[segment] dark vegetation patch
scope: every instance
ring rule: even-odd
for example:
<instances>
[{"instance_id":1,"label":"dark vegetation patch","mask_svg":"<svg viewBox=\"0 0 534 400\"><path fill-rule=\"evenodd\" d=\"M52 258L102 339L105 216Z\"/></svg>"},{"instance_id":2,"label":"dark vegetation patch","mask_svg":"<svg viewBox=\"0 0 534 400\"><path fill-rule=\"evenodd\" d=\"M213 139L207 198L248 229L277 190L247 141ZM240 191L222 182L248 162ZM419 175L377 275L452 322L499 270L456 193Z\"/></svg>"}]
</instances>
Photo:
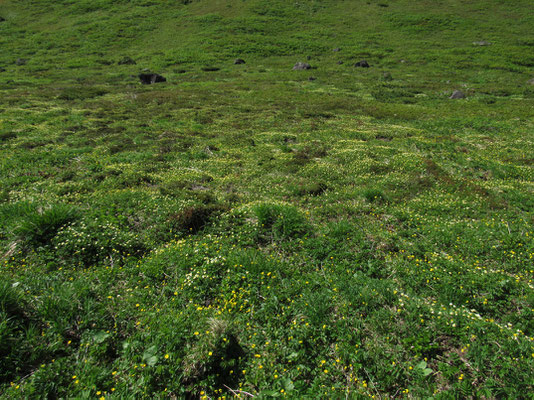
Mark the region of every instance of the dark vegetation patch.
<instances>
[{"instance_id":1,"label":"dark vegetation patch","mask_svg":"<svg viewBox=\"0 0 534 400\"><path fill-rule=\"evenodd\" d=\"M215 217L222 212L226 211L227 209L224 205L216 204L202 204L194 206L188 207L176 214L171 215L169 218L169 223L174 232L187 233L195 234L208 225L213 219Z\"/></svg>"}]
</instances>

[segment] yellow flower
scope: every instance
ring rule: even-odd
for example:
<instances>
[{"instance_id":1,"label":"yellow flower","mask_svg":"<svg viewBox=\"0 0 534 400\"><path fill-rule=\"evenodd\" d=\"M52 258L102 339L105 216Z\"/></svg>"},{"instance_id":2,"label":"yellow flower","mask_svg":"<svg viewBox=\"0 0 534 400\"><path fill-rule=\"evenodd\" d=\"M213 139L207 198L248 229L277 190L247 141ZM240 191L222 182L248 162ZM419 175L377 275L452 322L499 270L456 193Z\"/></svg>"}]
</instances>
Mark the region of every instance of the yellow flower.
<instances>
[{"instance_id":1,"label":"yellow flower","mask_svg":"<svg viewBox=\"0 0 534 400\"><path fill-rule=\"evenodd\" d=\"M167 359L169 358L169 354L165 354L164 358Z\"/></svg>"}]
</instances>

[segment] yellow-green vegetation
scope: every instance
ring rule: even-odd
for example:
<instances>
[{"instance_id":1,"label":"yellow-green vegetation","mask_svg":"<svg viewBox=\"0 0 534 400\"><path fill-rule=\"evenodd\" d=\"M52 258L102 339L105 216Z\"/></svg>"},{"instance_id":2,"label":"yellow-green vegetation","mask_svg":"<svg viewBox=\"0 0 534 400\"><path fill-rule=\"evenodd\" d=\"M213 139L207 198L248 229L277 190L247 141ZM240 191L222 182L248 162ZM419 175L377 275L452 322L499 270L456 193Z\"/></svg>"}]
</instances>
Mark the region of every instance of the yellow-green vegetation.
<instances>
[{"instance_id":1,"label":"yellow-green vegetation","mask_svg":"<svg viewBox=\"0 0 534 400\"><path fill-rule=\"evenodd\" d=\"M534 391L534 141L534 6L531 0L179 0L20 0L0 1L0 323L0 397L12 399L99 398L105 399L358 398L531 398ZM167 82L142 85L137 75L145 70L163 75ZM311 70L291 70L296 62L309 62ZM466 98L449 99L455 89L463 92ZM370 68L353 66L366 59Z\"/></svg>"}]
</instances>

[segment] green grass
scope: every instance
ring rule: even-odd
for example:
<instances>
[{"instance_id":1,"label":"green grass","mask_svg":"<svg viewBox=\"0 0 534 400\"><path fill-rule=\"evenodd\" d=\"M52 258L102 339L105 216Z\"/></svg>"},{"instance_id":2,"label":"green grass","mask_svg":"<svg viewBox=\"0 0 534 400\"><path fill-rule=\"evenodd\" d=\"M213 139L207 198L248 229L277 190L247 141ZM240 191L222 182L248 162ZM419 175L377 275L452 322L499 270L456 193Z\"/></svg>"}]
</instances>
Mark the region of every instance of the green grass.
<instances>
[{"instance_id":1,"label":"green grass","mask_svg":"<svg viewBox=\"0 0 534 400\"><path fill-rule=\"evenodd\" d=\"M534 134L533 40L534 8L530 1L312 0L72 1L9 1L0 4L0 143L0 396L4 398L170 398L250 398L325 398L532 398L534 369ZM142 86L136 75L146 69L165 76L168 82ZM297 61L310 62L312 70L292 71ZM467 99L448 99L457 88L467 94ZM371 68L353 67L364 58ZM484 40L492 42L488 47L472 44ZM235 58L243 58L247 64L234 65ZM128 56L137 64L121 63Z\"/></svg>"}]
</instances>

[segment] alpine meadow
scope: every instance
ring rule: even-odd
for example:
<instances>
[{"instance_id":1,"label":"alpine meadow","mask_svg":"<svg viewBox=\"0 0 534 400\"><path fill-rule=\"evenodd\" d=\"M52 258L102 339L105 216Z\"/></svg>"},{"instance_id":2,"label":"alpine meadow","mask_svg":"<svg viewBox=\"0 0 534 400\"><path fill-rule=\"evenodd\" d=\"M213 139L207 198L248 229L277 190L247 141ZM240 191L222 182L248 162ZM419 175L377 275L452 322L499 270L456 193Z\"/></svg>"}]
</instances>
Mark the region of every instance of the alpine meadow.
<instances>
[{"instance_id":1,"label":"alpine meadow","mask_svg":"<svg viewBox=\"0 0 534 400\"><path fill-rule=\"evenodd\" d=\"M0 0L0 399L10 399L534 399L534 2L525 0Z\"/></svg>"}]
</instances>

